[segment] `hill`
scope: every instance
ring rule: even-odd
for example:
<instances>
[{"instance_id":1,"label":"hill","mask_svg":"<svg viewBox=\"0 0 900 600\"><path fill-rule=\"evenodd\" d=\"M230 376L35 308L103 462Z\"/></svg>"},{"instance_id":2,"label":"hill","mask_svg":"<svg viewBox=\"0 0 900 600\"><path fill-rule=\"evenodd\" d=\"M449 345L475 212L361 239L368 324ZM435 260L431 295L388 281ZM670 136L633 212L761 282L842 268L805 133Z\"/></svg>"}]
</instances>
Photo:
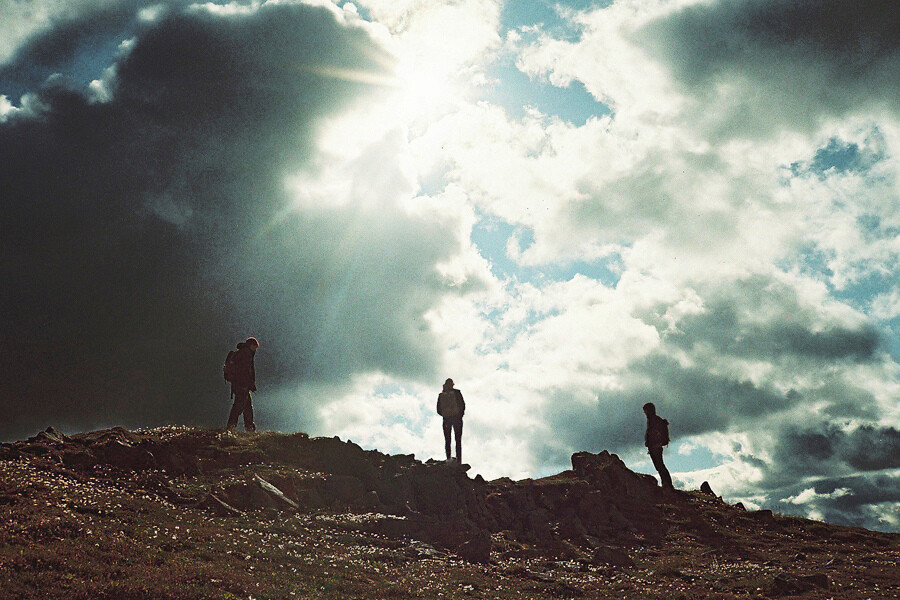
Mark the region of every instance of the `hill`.
<instances>
[{"instance_id":1,"label":"hill","mask_svg":"<svg viewBox=\"0 0 900 600\"><path fill-rule=\"evenodd\" d=\"M274 433L226 435L213 431L172 427L133 431L117 428L69 436L51 428L30 439L0 446L0 503L3 507L0 534L0 598L130 599L409 598L613 598L620 599L769 598L900 598L900 535L848 528L729 505L708 491L664 491L652 477L633 473L613 454L574 453L572 469L551 477L522 481L470 478L467 467L365 450L349 441Z\"/></svg>"}]
</instances>

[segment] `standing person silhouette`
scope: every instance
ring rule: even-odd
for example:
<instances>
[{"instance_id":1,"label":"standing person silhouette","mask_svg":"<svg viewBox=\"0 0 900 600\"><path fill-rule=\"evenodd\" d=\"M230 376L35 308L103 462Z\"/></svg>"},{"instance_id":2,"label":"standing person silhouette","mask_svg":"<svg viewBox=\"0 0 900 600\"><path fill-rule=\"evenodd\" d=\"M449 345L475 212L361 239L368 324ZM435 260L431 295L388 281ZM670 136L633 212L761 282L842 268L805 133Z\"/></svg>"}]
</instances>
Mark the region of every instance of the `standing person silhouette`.
<instances>
[{"instance_id":1,"label":"standing person silhouette","mask_svg":"<svg viewBox=\"0 0 900 600\"><path fill-rule=\"evenodd\" d=\"M254 356L259 347L259 343L255 338L251 337L245 341L237 344L237 350L229 353L225 366L225 378L231 385L231 389L234 400L225 430L228 433L236 427L239 416L243 414L245 431L252 432L256 430L254 419L251 392L256 390Z\"/></svg>"},{"instance_id":2,"label":"standing person silhouette","mask_svg":"<svg viewBox=\"0 0 900 600\"><path fill-rule=\"evenodd\" d=\"M656 415L656 407L651 401L642 406L647 419L647 426L645 434L645 444L654 466L659 474L662 486L668 489L674 489L670 474L663 461L663 447L669 444L668 421Z\"/></svg>"},{"instance_id":3,"label":"standing person silhouette","mask_svg":"<svg viewBox=\"0 0 900 600\"><path fill-rule=\"evenodd\" d=\"M461 464L461 439L463 424L463 417L465 410L465 403L461 392L454 388L454 381L448 377L443 386L443 391L439 394L437 404L437 413L443 417L443 430L445 442L446 461L451 462L451 430L455 433L456 451L456 461Z\"/></svg>"}]
</instances>

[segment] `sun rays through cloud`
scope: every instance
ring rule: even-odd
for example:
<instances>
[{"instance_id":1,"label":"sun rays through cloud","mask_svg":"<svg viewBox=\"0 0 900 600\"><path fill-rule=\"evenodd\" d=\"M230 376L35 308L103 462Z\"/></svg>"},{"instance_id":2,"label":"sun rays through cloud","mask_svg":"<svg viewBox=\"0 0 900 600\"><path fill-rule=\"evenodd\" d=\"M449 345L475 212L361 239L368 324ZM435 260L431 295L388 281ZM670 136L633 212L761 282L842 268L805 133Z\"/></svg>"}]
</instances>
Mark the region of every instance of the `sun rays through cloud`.
<instances>
[{"instance_id":1,"label":"sun rays through cloud","mask_svg":"<svg viewBox=\"0 0 900 600\"><path fill-rule=\"evenodd\" d=\"M4 373L4 440L26 436L58 419L74 427L184 423L216 426L221 419L220 355L240 336L259 337L259 419L263 426L347 437L384 451L439 456L443 450L433 405L442 380L451 376L466 396L466 456L486 478L556 473L576 450L611 450L636 469L653 472L642 443L641 405L649 399L669 421L674 442L666 455L679 486L707 481L728 499L867 527L897 529L900 457L900 144L898 11L886 0L828 2L642 0L531 2L409 0L222 2L130 2L33 0L31 10L11 6L0 23L0 184L4 205L2 342L18 350L14 377Z\"/></svg>"}]
</instances>

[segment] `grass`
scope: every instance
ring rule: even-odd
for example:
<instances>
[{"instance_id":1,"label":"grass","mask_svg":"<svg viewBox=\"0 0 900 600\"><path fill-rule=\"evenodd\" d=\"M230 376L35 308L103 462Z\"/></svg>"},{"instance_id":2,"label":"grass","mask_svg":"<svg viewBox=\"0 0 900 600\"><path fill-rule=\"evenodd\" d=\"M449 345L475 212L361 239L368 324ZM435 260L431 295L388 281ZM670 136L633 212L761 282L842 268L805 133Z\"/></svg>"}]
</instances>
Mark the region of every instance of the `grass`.
<instances>
[{"instance_id":1,"label":"grass","mask_svg":"<svg viewBox=\"0 0 900 600\"><path fill-rule=\"evenodd\" d=\"M495 534L491 564L467 564L445 549L423 554L422 543L353 529L354 514L322 512L290 513L270 509L247 512L238 517L218 517L163 493L153 482L164 473L122 473L102 466L78 476L46 458L0 460L0 599L226 600L311 599L446 599L533 600L597 598L620 600L737 599L760 600L779 571L796 567L824 570L830 557L838 557L828 576L837 578L846 570L845 589L837 585L826 597L899 597L900 583L896 575L897 538L866 538L859 532L786 519L774 530L723 529L721 535L698 535L693 526L705 515L726 515L727 508L708 501L667 506L670 529L659 545L631 541L626 550L637 566L618 568L590 563L590 552L559 551L556 555L499 532ZM288 473L288 464L266 463L242 468L228 464L204 475L166 478L167 486L181 497L200 499L214 487L247 480L251 473ZM217 450L257 456L252 436L237 436L220 440ZM269 435L260 442L287 454L291 441ZM820 566L791 563L791 556L801 550ZM745 553L733 552L734 536L755 536L740 540ZM727 546L711 547L708 540L727 540Z\"/></svg>"}]
</instances>

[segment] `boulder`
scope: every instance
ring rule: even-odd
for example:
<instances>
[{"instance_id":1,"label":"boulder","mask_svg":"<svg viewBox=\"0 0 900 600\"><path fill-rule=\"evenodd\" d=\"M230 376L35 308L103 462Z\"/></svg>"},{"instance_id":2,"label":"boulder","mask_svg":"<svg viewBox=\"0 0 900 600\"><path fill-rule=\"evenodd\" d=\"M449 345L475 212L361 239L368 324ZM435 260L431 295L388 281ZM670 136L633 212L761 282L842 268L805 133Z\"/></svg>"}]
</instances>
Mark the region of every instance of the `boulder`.
<instances>
[{"instance_id":1,"label":"boulder","mask_svg":"<svg viewBox=\"0 0 900 600\"><path fill-rule=\"evenodd\" d=\"M830 587L830 581L826 574L818 574L797 576L789 574L781 573L774 577L773 581L768 590L771 595L778 597L783 596L804 594L813 591L818 588L827 591Z\"/></svg>"},{"instance_id":2,"label":"boulder","mask_svg":"<svg viewBox=\"0 0 900 600\"><path fill-rule=\"evenodd\" d=\"M325 499L329 504L337 503L343 505L359 504L366 493L366 487L359 478L349 475L333 475L326 478L324 483Z\"/></svg>"},{"instance_id":3,"label":"boulder","mask_svg":"<svg viewBox=\"0 0 900 600\"><path fill-rule=\"evenodd\" d=\"M102 461L113 466L126 470L139 471L157 468L158 464L153 454L144 448L132 444L127 439L113 438L108 441L98 449Z\"/></svg>"},{"instance_id":4,"label":"boulder","mask_svg":"<svg viewBox=\"0 0 900 600\"><path fill-rule=\"evenodd\" d=\"M253 479L260 487L264 492L274 498L280 506L278 508L290 508L296 510L300 509L299 508L298 504L286 496L282 491L272 484L261 477L256 473L253 478Z\"/></svg>"},{"instance_id":5,"label":"boulder","mask_svg":"<svg viewBox=\"0 0 900 600\"><path fill-rule=\"evenodd\" d=\"M98 463L97 459L89 450L77 447L75 448L67 448L62 452L61 457L63 465L70 468L85 470Z\"/></svg>"},{"instance_id":6,"label":"boulder","mask_svg":"<svg viewBox=\"0 0 900 600\"><path fill-rule=\"evenodd\" d=\"M620 549L607 546L600 546L595 549L591 560L592 564L599 565L608 565L621 568L634 567L635 563L627 553Z\"/></svg>"},{"instance_id":7,"label":"boulder","mask_svg":"<svg viewBox=\"0 0 900 600\"><path fill-rule=\"evenodd\" d=\"M537 509L527 514L525 518L524 527L524 532L526 537L531 540L543 544L549 544L553 539L553 532L551 525L554 515L545 509Z\"/></svg>"},{"instance_id":8,"label":"boulder","mask_svg":"<svg viewBox=\"0 0 900 600\"><path fill-rule=\"evenodd\" d=\"M772 511L767 509L758 510L746 512L747 516L755 520L768 526L773 526L777 524L777 522Z\"/></svg>"},{"instance_id":9,"label":"boulder","mask_svg":"<svg viewBox=\"0 0 900 600\"><path fill-rule=\"evenodd\" d=\"M51 426L26 441L31 443L38 442L45 442L59 444L66 443L72 439L60 432Z\"/></svg>"},{"instance_id":10,"label":"boulder","mask_svg":"<svg viewBox=\"0 0 900 600\"><path fill-rule=\"evenodd\" d=\"M486 563L490 561L491 543L491 538L489 533L482 531L476 533L472 538L464 542L456 548L455 553L463 559L470 562L481 563Z\"/></svg>"}]
</instances>

